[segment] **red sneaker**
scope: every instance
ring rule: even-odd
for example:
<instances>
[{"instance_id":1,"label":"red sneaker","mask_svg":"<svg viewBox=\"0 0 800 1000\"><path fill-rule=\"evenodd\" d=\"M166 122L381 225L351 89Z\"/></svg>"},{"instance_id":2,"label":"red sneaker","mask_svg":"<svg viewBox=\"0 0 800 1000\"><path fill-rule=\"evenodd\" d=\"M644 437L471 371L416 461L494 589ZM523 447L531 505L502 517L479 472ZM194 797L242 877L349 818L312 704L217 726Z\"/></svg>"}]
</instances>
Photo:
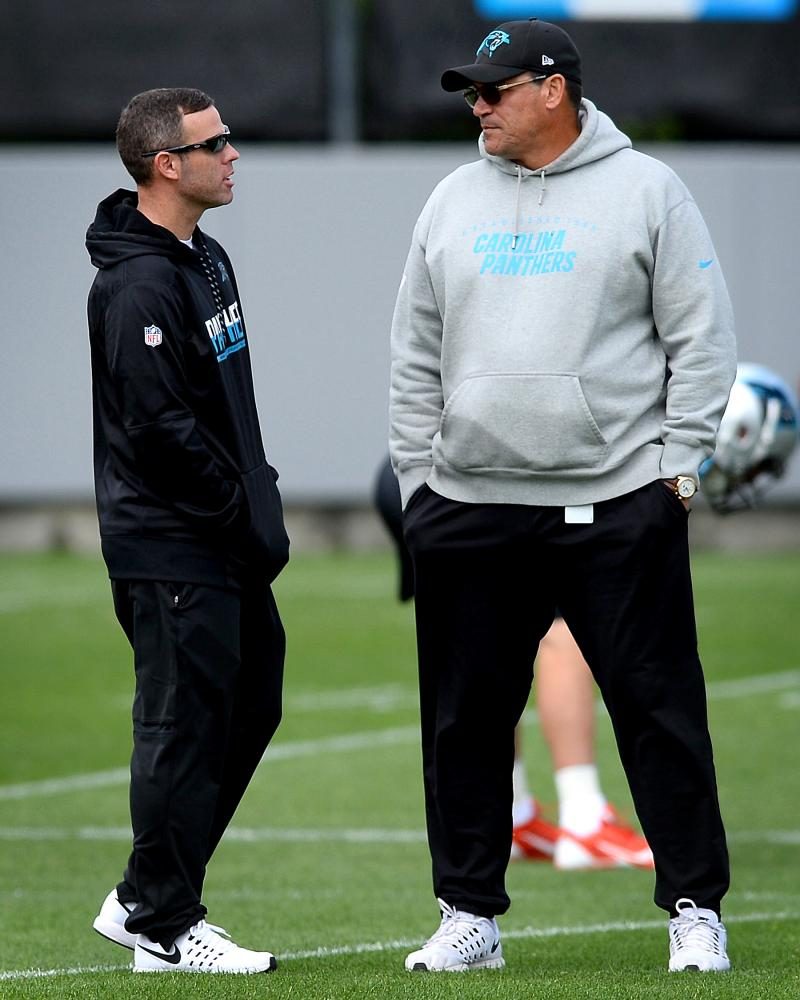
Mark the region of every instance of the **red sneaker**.
<instances>
[{"instance_id":1,"label":"red sneaker","mask_svg":"<svg viewBox=\"0 0 800 1000\"><path fill-rule=\"evenodd\" d=\"M519 859L553 861L556 844L561 833L560 829L541 817L541 807L536 802L536 813L531 820L513 827L511 859Z\"/></svg>"},{"instance_id":2,"label":"red sneaker","mask_svg":"<svg viewBox=\"0 0 800 1000\"><path fill-rule=\"evenodd\" d=\"M554 853L554 866L562 870L625 867L654 869L653 855L645 838L623 822L612 806L607 805L600 828L589 836L581 837L561 829Z\"/></svg>"}]
</instances>

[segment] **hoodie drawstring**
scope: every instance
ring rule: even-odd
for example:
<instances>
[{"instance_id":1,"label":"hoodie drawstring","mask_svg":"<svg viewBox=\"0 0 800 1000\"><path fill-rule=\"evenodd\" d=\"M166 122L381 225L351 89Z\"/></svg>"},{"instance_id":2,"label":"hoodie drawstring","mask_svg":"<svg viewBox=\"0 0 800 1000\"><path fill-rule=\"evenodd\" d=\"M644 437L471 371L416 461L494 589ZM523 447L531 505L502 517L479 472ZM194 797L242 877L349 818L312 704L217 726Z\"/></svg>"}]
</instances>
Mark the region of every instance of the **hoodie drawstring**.
<instances>
[{"instance_id":1,"label":"hoodie drawstring","mask_svg":"<svg viewBox=\"0 0 800 1000\"><path fill-rule=\"evenodd\" d=\"M517 165L517 185L516 196L515 213L514 230L511 248L513 251L516 247L517 240L519 233L519 212L521 191L522 169L520 165Z\"/></svg>"},{"instance_id":2,"label":"hoodie drawstring","mask_svg":"<svg viewBox=\"0 0 800 1000\"><path fill-rule=\"evenodd\" d=\"M514 228L511 247L512 251L516 249L517 242L519 234L521 189L522 173L522 167L517 164L517 183L514 224ZM546 172L543 168L539 173L540 179L540 185L538 201L538 205L542 206L546 189Z\"/></svg>"},{"instance_id":3,"label":"hoodie drawstring","mask_svg":"<svg viewBox=\"0 0 800 1000\"><path fill-rule=\"evenodd\" d=\"M221 312L224 307L223 297L216 277L212 259L207 245L204 239L200 239L200 259L214 298L218 311Z\"/></svg>"}]
</instances>

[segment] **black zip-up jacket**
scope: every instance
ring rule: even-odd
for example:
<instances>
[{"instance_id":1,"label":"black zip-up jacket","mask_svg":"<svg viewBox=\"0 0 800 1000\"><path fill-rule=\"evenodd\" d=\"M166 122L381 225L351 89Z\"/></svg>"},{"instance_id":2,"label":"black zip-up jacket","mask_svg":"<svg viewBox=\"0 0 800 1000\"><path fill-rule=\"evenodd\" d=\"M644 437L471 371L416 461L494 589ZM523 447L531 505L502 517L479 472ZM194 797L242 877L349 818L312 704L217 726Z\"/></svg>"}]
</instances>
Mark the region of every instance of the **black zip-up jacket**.
<instances>
[{"instance_id":1,"label":"black zip-up jacket","mask_svg":"<svg viewBox=\"0 0 800 1000\"><path fill-rule=\"evenodd\" d=\"M257 414L246 330L233 269L224 248L197 228L193 235L194 250L138 212L136 193L120 190L101 202L85 241L93 264L99 269L89 294L88 313L93 382L95 488L103 553L111 578L168 580L237 587L245 577L274 578L289 559L276 471L266 461Z\"/></svg>"}]
</instances>

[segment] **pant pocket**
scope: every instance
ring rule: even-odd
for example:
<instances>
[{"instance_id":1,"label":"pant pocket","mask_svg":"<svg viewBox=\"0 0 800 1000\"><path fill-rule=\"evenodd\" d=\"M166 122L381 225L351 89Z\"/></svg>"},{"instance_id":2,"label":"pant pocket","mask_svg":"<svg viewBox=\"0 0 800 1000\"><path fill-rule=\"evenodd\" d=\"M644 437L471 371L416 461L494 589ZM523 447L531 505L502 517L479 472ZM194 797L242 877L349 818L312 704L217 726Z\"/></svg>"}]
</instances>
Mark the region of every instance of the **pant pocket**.
<instances>
[{"instance_id":1,"label":"pant pocket","mask_svg":"<svg viewBox=\"0 0 800 1000\"><path fill-rule=\"evenodd\" d=\"M180 640L180 619L184 608L190 599L192 585L151 581L138 581L130 586L134 609L134 662L136 685L133 706L133 722L135 731L154 734L160 731L171 731L175 724Z\"/></svg>"}]
</instances>

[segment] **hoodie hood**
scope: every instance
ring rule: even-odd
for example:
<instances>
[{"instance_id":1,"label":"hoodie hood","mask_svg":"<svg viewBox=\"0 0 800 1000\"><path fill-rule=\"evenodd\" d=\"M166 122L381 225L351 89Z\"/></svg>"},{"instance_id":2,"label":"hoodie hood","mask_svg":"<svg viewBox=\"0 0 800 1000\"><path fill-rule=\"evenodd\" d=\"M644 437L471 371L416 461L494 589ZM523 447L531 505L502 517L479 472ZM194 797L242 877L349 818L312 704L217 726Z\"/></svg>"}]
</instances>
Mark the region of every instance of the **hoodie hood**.
<instances>
[{"instance_id":1,"label":"hoodie hood","mask_svg":"<svg viewBox=\"0 0 800 1000\"><path fill-rule=\"evenodd\" d=\"M131 258L148 255L169 256L180 256L187 248L168 230L151 222L138 211L138 196L134 191L119 189L99 204L94 222L89 226L86 236L86 246L93 265L100 269L109 267Z\"/></svg>"},{"instance_id":2,"label":"hoodie hood","mask_svg":"<svg viewBox=\"0 0 800 1000\"><path fill-rule=\"evenodd\" d=\"M493 155L486 152L483 132L479 138L478 143L480 155L505 173L523 177L547 175L562 173L601 159L623 149L632 148L631 140L615 126L611 119L590 101L583 99L579 111L581 130L580 134L572 144L552 162L540 168L532 170L503 157Z\"/></svg>"},{"instance_id":3,"label":"hoodie hood","mask_svg":"<svg viewBox=\"0 0 800 1000\"><path fill-rule=\"evenodd\" d=\"M618 129L607 115L599 111L591 101L583 99L579 111L581 132L573 143L549 164L534 170L525 167L511 160L486 153L483 131L478 141L480 155L500 170L517 178L516 202L514 211L515 225L512 249L516 249L519 219L522 180L535 176L540 180L538 206L542 205L545 197L547 176L566 172L599 160L632 146L630 139Z\"/></svg>"}]
</instances>

